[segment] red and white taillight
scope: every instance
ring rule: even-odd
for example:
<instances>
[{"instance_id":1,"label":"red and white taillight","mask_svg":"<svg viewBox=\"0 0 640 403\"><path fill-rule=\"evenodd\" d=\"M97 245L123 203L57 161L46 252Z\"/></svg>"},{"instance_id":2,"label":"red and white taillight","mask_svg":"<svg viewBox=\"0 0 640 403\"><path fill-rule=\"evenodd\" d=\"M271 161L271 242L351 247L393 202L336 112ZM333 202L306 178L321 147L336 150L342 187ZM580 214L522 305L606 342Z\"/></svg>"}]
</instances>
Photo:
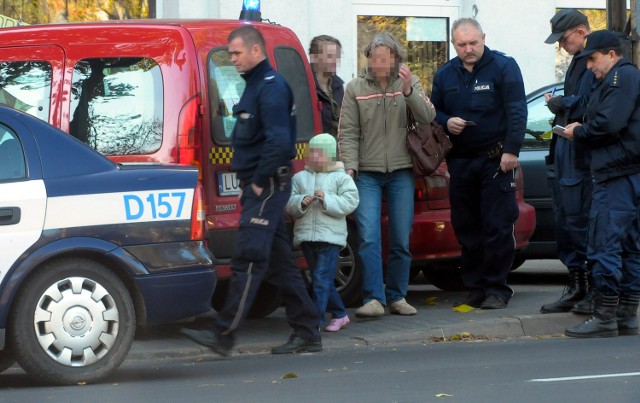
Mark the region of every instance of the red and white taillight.
<instances>
[{"instance_id":1,"label":"red and white taillight","mask_svg":"<svg viewBox=\"0 0 640 403\"><path fill-rule=\"evenodd\" d=\"M205 238L206 224L206 215L204 199L203 194L203 190L202 186L199 181L194 193L193 204L192 203L191 226L191 240L202 240Z\"/></svg>"}]
</instances>

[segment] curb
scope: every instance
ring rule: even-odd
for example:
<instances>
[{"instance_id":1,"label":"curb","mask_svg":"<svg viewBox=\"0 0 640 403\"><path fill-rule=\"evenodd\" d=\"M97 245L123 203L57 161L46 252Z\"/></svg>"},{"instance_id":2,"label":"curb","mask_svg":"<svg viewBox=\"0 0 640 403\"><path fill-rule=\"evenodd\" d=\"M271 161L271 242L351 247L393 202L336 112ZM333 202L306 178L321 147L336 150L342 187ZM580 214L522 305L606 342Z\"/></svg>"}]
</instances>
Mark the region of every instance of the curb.
<instances>
[{"instance_id":1,"label":"curb","mask_svg":"<svg viewBox=\"0 0 640 403\"><path fill-rule=\"evenodd\" d=\"M577 325L585 320L586 316L569 313L547 314L512 316L453 324L448 326L430 327L421 330L395 331L383 332L368 336L343 338L325 337L323 341L323 346L328 349L335 349L383 346L406 343L449 341L455 336L464 338L465 333L470 339L499 338L537 337L563 335L566 328ZM128 360L168 359L185 358L200 359L218 356L209 349L199 346L184 338L174 335L166 335L166 337L151 339L135 340L128 355ZM264 341L239 343L232 356L269 353L272 347L285 341L286 336L282 335L283 341L264 340Z\"/></svg>"}]
</instances>

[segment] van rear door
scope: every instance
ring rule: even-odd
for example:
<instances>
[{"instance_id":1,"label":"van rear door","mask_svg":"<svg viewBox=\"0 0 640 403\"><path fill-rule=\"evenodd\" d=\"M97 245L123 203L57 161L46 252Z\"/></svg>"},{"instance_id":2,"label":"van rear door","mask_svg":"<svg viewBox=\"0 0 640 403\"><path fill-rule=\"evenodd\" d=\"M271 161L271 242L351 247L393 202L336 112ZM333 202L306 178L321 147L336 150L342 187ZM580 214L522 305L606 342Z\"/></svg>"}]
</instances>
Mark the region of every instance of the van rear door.
<instances>
[{"instance_id":1,"label":"van rear door","mask_svg":"<svg viewBox=\"0 0 640 403\"><path fill-rule=\"evenodd\" d=\"M61 118L60 101L63 95L62 89L64 62L64 52L62 48L54 45L46 46L32 46L0 47L0 103L4 104L32 115L59 127Z\"/></svg>"}]
</instances>

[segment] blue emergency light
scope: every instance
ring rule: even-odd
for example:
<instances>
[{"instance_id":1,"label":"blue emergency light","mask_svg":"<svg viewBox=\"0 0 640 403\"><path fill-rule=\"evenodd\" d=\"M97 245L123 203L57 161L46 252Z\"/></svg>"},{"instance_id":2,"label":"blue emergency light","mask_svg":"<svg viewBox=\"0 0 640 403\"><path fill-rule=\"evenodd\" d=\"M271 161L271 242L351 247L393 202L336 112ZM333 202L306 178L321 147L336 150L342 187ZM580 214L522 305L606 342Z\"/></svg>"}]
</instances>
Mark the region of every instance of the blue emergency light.
<instances>
[{"instance_id":1,"label":"blue emergency light","mask_svg":"<svg viewBox=\"0 0 640 403\"><path fill-rule=\"evenodd\" d=\"M260 0L243 0L243 6L240 15L239 19L243 20L254 21L262 21L261 17L260 6Z\"/></svg>"}]
</instances>

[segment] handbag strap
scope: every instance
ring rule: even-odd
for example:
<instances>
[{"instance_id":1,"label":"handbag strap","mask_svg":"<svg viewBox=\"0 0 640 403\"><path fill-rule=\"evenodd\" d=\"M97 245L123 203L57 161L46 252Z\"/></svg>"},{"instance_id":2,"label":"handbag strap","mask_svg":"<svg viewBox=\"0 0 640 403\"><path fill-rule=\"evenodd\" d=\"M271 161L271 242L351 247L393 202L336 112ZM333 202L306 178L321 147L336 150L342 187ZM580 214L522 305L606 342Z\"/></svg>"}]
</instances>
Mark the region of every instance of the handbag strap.
<instances>
[{"instance_id":1,"label":"handbag strap","mask_svg":"<svg viewBox=\"0 0 640 403\"><path fill-rule=\"evenodd\" d=\"M407 104L406 109L406 124L407 130L410 130L416 127L417 123L413 114L409 106Z\"/></svg>"}]
</instances>

